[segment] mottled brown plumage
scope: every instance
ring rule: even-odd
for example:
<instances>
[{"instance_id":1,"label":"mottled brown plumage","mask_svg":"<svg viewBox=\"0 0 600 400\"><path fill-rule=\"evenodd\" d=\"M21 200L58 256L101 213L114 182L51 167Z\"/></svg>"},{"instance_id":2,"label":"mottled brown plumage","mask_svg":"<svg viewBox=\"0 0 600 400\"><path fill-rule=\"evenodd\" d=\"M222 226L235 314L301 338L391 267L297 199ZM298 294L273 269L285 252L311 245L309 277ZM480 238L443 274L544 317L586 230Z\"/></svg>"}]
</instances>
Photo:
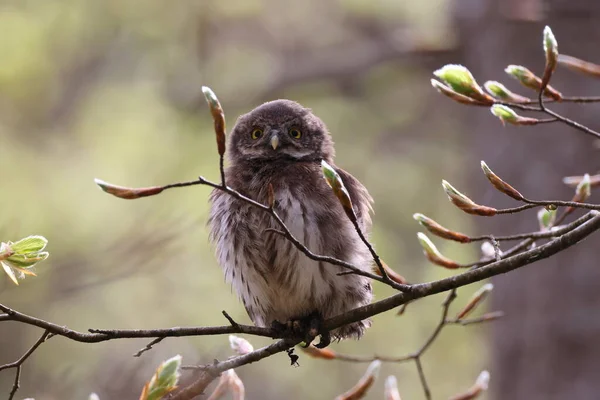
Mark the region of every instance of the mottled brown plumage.
<instances>
[{"instance_id":1,"label":"mottled brown plumage","mask_svg":"<svg viewBox=\"0 0 600 400\"><path fill-rule=\"evenodd\" d=\"M372 258L322 175L320 163L323 159L336 168L349 192L362 230L367 234L371 227L370 206L372 200L364 186L348 173L334 166L334 152L333 143L324 123L309 110L292 101L279 100L266 103L239 118L230 135L228 150L229 166L226 170L227 185L247 196L264 204L268 202L268 185L272 185L275 196L275 210L284 221L294 236L316 254L332 256L351 263L366 271L371 270ZM370 279L355 275L336 276L343 268L326 263L310 260L283 237L266 229L279 227L268 214L215 189L211 195L210 229L218 260L224 271L227 282L231 283L241 299L252 321L259 326L269 326L275 321L283 323L316 314L327 318L369 303L372 298ZM338 339L350 336L360 337L370 321L362 321L338 329L331 334Z\"/></svg>"}]
</instances>

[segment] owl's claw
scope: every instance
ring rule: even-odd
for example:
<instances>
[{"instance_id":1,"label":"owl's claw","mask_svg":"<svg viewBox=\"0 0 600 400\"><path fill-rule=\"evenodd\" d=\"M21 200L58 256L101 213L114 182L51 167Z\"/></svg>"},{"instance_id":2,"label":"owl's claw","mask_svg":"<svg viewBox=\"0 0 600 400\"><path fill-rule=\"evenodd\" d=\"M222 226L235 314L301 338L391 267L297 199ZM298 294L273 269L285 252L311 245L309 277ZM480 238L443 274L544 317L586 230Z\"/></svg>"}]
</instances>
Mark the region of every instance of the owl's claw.
<instances>
[{"instance_id":1,"label":"owl's claw","mask_svg":"<svg viewBox=\"0 0 600 400\"><path fill-rule=\"evenodd\" d=\"M321 332L320 340L319 343L315 344L315 347L322 349L328 346L331 342L331 336L329 332L327 331L323 332Z\"/></svg>"},{"instance_id":2,"label":"owl's claw","mask_svg":"<svg viewBox=\"0 0 600 400\"><path fill-rule=\"evenodd\" d=\"M320 336L320 342L314 346L321 349L327 347L331 342L331 334L322 327L323 319L319 314L314 313L304 318L295 320L291 320L284 324L278 321L273 321L272 328L277 331L283 336L297 337L302 338L304 342L303 347L306 348L311 345L311 344L317 336Z\"/></svg>"}]
</instances>

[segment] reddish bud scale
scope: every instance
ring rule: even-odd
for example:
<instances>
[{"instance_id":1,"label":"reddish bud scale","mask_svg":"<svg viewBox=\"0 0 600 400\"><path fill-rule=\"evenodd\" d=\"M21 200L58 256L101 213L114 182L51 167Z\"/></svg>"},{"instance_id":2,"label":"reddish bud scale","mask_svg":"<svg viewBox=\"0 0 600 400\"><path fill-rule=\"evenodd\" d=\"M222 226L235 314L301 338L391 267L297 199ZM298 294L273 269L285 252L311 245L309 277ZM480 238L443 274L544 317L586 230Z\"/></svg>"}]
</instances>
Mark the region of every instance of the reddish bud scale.
<instances>
[{"instance_id":1,"label":"reddish bud scale","mask_svg":"<svg viewBox=\"0 0 600 400\"><path fill-rule=\"evenodd\" d=\"M471 239L466 235L458 232L452 231L442 226L435 221L421 214L415 214L414 217L418 222L432 233L437 236L446 239L456 241L462 243L470 243Z\"/></svg>"},{"instance_id":2,"label":"reddish bud scale","mask_svg":"<svg viewBox=\"0 0 600 400\"><path fill-rule=\"evenodd\" d=\"M218 152L221 157L225 154L226 148L226 143L225 120L224 112L218 99L214 93L211 89L207 87L203 87L202 90L209 107L214 123L214 128L217 142Z\"/></svg>"},{"instance_id":3,"label":"reddish bud scale","mask_svg":"<svg viewBox=\"0 0 600 400\"><path fill-rule=\"evenodd\" d=\"M397 273L392 269L384 262L381 259L381 263L385 271L390 279L395 282L401 284L407 284L407 280L401 275ZM377 275L381 277L381 272L379 268L375 263L372 267L372 272Z\"/></svg>"},{"instance_id":4,"label":"reddish bud scale","mask_svg":"<svg viewBox=\"0 0 600 400\"><path fill-rule=\"evenodd\" d=\"M480 317L481 321L490 321L498 319L503 317L504 316L504 312L500 311L493 311L495 312L486 313L484 314Z\"/></svg>"},{"instance_id":5,"label":"reddish bud scale","mask_svg":"<svg viewBox=\"0 0 600 400\"><path fill-rule=\"evenodd\" d=\"M336 354L334 351L327 348L321 349L315 347L311 345L305 348L301 347L302 350L310 356L314 358L318 358L330 360L332 359L336 359Z\"/></svg>"},{"instance_id":6,"label":"reddish bud scale","mask_svg":"<svg viewBox=\"0 0 600 400\"><path fill-rule=\"evenodd\" d=\"M427 259L434 264L441 266L448 269L456 269L460 268L460 265L454 261L442 256L437 255L423 251Z\"/></svg>"},{"instance_id":7,"label":"reddish bud scale","mask_svg":"<svg viewBox=\"0 0 600 400\"><path fill-rule=\"evenodd\" d=\"M369 366L365 374L354 387L347 392L341 395L337 396L335 400L355 400L363 398L366 394L368 390L373 384L379 371L381 363L380 361L373 361Z\"/></svg>"},{"instance_id":8,"label":"reddish bud scale","mask_svg":"<svg viewBox=\"0 0 600 400\"><path fill-rule=\"evenodd\" d=\"M571 56L560 54L558 57L558 63L576 72L580 73L597 78L600 78L600 65L595 64Z\"/></svg>"},{"instance_id":9,"label":"reddish bud scale","mask_svg":"<svg viewBox=\"0 0 600 400\"><path fill-rule=\"evenodd\" d=\"M449 87L438 81L432 79L431 81L433 86L441 93L445 95L453 100L458 102L462 104L471 105L490 105L494 103L493 98L489 97L489 100L484 102L474 99L462 94L456 92Z\"/></svg>"},{"instance_id":10,"label":"reddish bud scale","mask_svg":"<svg viewBox=\"0 0 600 400\"><path fill-rule=\"evenodd\" d=\"M355 214L350 196L348 192L343 183L342 179L335 169L329 165L324 159L321 164L324 177L338 199L344 210L346 214L351 221L355 223L357 220L356 214Z\"/></svg>"},{"instance_id":11,"label":"reddish bud scale","mask_svg":"<svg viewBox=\"0 0 600 400\"><path fill-rule=\"evenodd\" d=\"M110 194L116 197L124 199L139 199L137 198L152 196L161 193L165 188L157 186L152 187L140 188L131 188L114 185L105 182L98 179L94 180L98 186L105 192Z\"/></svg>"},{"instance_id":12,"label":"reddish bud scale","mask_svg":"<svg viewBox=\"0 0 600 400\"><path fill-rule=\"evenodd\" d=\"M477 385L475 385L463 393L455 395L449 398L449 400L471 400L476 398L483 392L483 388Z\"/></svg>"},{"instance_id":13,"label":"reddish bud scale","mask_svg":"<svg viewBox=\"0 0 600 400\"><path fill-rule=\"evenodd\" d=\"M487 371L482 371L478 377L474 385L466 391L460 394L451 397L449 400L469 400L477 398L481 393L488 389L489 382L490 376Z\"/></svg>"},{"instance_id":14,"label":"reddish bud scale","mask_svg":"<svg viewBox=\"0 0 600 400\"><path fill-rule=\"evenodd\" d=\"M452 197L451 202L465 212L469 214L481 216L493 216L497 214L497 209L490 207L474 204L466 204L460 201L456 201Z\"/></svg>"},{"instance_id":15,"label":"reddish bud scale","mask_svg":"<svg viewBox=\"0 0 600 400\"><path fill-rule=\"evenodd\" d=\"M569 176L571 177L567 177L563 178L563 183L564 183L569 186L574 188L578 186L584 178L584 176ZM593 175L589 177L590 181L590 186L593 187L591 188L600 186L600 174L598 175Z\"/></svg>"},{"instance_id":16,"label":"reddish bud scale","mask_svg":"<svg viewBox=\"0 0 600 400\"><path fill-rule=\"evenodd\" d=\"M513 187L503 180L498 176L482 161L481 164L483 172L490 182L496 189L512 198L520 201L524 199L521 193L519 192Z\"/></svg>"},{"instance_id":17,"label":"reddish bud scale","mask_svg":"<svg viewBox=\"0 0 600 400\"><path fill-rule=\"evenodd\" d=\"M493 287L490 284L485 285L479 290L475 293L461 311L457 314L456 319L459 320L465 317L479 305L487 296L491 291Z\"/></svg>"},{"instance_id":18,"label":"reddish bud scale","mask_svg":"<svg viewBox=\"0 0 600 400\"><path fill-rule=\"evenodd\" d=\"M397 381L395 377L394 376L390 376L386 379L384 392L385 398L385 400L401 400L397 385Z\"/></svg>"},{"instance_id":19,"label":"reddish bud scale","mask_svg":"<svg viewBox=\"0 0 600 400\"><path fill-rule=\"evenodd\" d=\"M542 79L537 76L530 71L522 67L522 72L520 75L516 75L510 74L514 77L524 86L534 90L539 91L542 87ZM562 94L551 86L547 85L544 90L544 95L558 101L562 100Z\"/></svg>"}]
</instances>

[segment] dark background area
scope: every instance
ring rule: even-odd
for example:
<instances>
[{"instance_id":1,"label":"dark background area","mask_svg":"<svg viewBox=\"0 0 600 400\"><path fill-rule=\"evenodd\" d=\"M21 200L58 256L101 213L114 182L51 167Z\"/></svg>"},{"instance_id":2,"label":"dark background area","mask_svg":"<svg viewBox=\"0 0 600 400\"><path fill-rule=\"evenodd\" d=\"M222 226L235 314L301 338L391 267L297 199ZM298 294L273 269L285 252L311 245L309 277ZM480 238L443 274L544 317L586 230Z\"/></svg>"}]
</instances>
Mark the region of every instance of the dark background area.
<instances>
[{"instance_id":1,"label":"dark background area","mask_svg":"<svg viewBox=\"0 0 600 400\"><path fill-rule=\"evenodd\" d=\"M327 124L336 143L337 164L359 178L375 198L373 241L387 263L413 282L439 279L453 273L426 263L414 234L421 230L411 216L419 211L458 231L504 234L537 229L535 212L489 219L465 215L448 203L439 183L446 179L480 203L500 207L516 205L487 184L478 166L485 159L492 169L530 197L569 199L573 190L562 185L561 177L600 170L597 142L565 126L503 127L486 109L461 106L436 93L430 86L431 72L449 62L467 65L481 83L497 79L519 93L531 95L503 74L507 64L523 64L539 74L543 70L542 31L545 24L552 26L561 52L600 63L600 4L593 0L455 0L367 1L355 0L286 2L271 0L200 1L124 0L4 1L0 3L0 170L3 174L0 201L0 240L6 241L37 233L48 237L50 258L37 267L38 277L25 279L18 288L4 277L0 278L0 302L20 311L83 331L89 328L150 328L195 325L223 325L223 308L239 322L250 322L240 303L225 283L207 240L208 187L173 190L159 196L128 203L103 194L92 181L96 177L121 185L145 186L193 179L199 175L218 180L218 159L210 116L200 89L205 84L218 94L230 128L237 116L270 99L289 98L311 108ZM482 368L491 372L491 399L593 399L600 389L595 365L600 358L599 274L595 236L555 258L495 279L492 309L506 311L507 318L485 326L449 327L422 361L436 400L443 399L471 385ZM136 398L159 361L180 353L187 365L230 356L227 336L167 339L140 358L130 356L147 343L138 339L86 345L55 337L41 347L24 366L18 398L55 399L84 399L93 391L103 399ZM331 398L351 387L367 366L301 357L299 368L291 368L284 353L238 370L249 399ZM373 326L362 340L334 344L333 349L354 354L400 355L415 350L438 321L442 295L413 303L402 317L392 312L373 318ZM0 364L18 358L41 333L34 328L6 322L0 325ZM424 398L413 364L384 365L380 377L396 374L403 399ZM600 83L559 69L552 83L566 95L599 95ZM595 105L561 105L555 109L594 128L600 125ZM434 241L445 255L464 263L478 258L478 247ZM0 393L9 393L14 376L11 370L0 373ZM464 303L479 284L459 290L458 304ZM381 378L367 398L382 398L383 382ZM377 300L393 292L375 284ZM256 348L270 341L249 337Z\"/></svg>"}]
</instances>

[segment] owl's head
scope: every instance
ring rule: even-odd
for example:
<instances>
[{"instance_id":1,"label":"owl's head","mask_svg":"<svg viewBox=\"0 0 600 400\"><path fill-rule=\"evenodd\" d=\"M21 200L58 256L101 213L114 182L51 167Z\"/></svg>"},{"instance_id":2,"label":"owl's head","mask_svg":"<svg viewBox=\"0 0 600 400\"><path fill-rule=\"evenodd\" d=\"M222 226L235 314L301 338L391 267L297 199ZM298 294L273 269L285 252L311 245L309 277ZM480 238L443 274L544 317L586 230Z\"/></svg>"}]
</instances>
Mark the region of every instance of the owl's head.
<instances>
[{"instance_id":1,"label":"owl's head","mask_svg":"<svg viewBox=\"0 0 600 400\"><path fill-rule=\"evenodd\" d=\"M240 116L230 135L229 150L229 157L232 162L246 161L309 160L318 161L322 160L331 161L334 155L333 143L324 123L308 109L293 101L287 100L277 100L265 103L246 114Z\"/></svg>"}]
</instances>

